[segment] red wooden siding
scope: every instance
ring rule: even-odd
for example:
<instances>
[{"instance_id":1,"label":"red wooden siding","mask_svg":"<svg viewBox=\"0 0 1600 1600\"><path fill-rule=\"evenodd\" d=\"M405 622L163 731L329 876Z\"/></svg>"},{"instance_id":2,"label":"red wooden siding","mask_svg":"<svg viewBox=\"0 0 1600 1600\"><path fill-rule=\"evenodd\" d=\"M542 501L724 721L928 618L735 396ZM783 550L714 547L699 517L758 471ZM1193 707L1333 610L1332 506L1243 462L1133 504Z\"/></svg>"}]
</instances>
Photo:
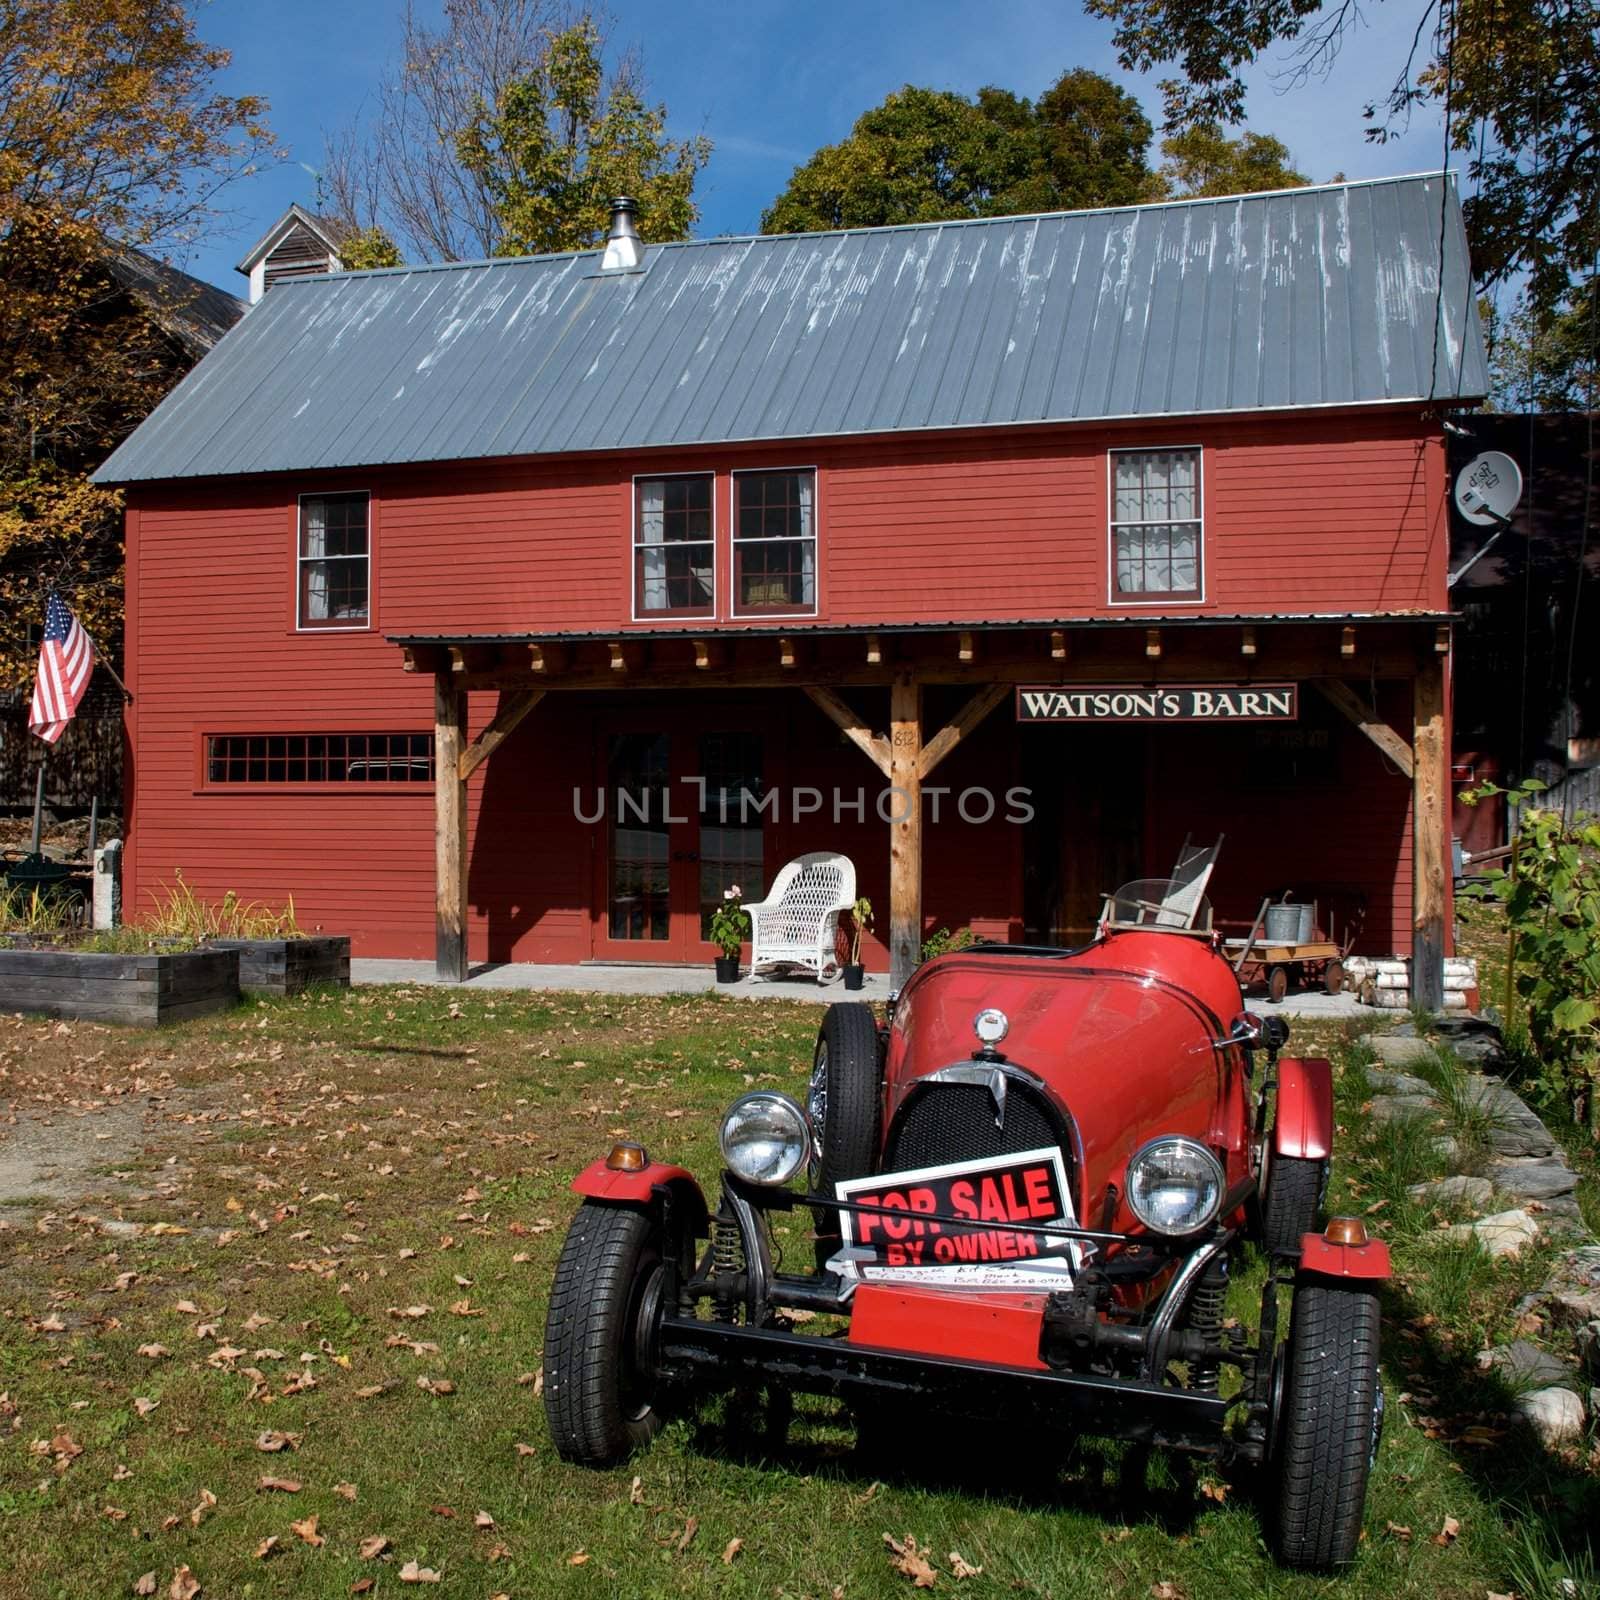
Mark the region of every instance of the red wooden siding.
<instances>
[{"instance_id":1,"label":"red wooden siding","mask_svg":"<svg viewBox=\"0 0 1600 1600\"><path fill-rule=\"evenodd\" d=\"M632 475L710 467L717 472L718 584L727 616L730 468L818 466L819 622L832 625L1133 614L1155 620L1160 610L1107 605L1107 448L1197 443L1204 447L1205 601L1175 613L1359 612L1444 606L1443 456L1437 431L1413 414L1310 414L982 436L846 441L637 457L389 469L321 476L136 487L128 491L131 822L126 903L137 914L178 868L198 894L294 901L302 924L353 934L358 954L433 954L432 794L429 785L311 791L205 788L199 746L204 733L430 730L431 681L405 674L387 633L621 630L630 625ZM1151 732L1146 871L1164 871L1184 832L1227 832L1219 900L1233 914L1273 883L1294 887L1307 861L1368 897L1367 948L1405 948L1409 941L1409 790L1350 729L1341 731L1341 782L1319 792L1243 792L1216 758L1231 733ZM550 695L469 787L471 958L572 961L589 955L595 913L593 852L603 834L571 820L571 788L592 774L595 697ZM769 869L807 847L845 848L859 864L863 889L887 912L887 830L872 811L879 776L796 691L752 700L767 737L771 781L866 790L866 817L770 829ZM373 493L372 622L365 631L295 632L296 497L303 492L363 488ZM1023 847L1018 829L945 822L930 831L924 900L929 924L1018 934ZM1017 733L1003 709L938 772L939 782L1016 781ZM492 715L492 695L473 696L474 730Z\"/></svg>"}]
</instances>

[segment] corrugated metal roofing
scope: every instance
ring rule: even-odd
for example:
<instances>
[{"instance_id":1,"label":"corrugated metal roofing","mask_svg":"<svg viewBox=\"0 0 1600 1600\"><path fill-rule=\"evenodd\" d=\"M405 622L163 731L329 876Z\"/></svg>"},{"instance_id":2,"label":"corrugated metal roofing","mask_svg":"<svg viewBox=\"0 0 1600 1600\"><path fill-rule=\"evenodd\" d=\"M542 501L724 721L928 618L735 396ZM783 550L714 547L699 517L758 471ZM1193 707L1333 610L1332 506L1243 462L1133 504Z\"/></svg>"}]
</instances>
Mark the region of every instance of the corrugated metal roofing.
<instances>
[{"instance_id":1,"label":"corrugated metal roofing","mask_svg":"<svg viewBox=\"0 0 1600 1600\"><path fill-rule=\"evenodd\" d=\"M277 285L95 474L105 482L762 440L1482 396L1488 380L1454 181L1437 174L1153 206L806 235L692 241L648 248L642 272L600 275L597 252L311 278Z\"/></svg>"}]
</instances>

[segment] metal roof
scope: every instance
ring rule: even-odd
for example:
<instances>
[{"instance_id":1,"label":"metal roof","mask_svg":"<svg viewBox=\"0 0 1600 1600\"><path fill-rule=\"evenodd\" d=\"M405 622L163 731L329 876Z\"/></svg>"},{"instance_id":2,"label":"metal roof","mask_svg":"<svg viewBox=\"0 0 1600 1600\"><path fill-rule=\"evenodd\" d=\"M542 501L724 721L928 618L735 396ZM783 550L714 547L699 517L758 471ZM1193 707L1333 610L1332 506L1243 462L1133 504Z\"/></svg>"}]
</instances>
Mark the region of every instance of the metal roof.
<instances>
[{"instance_id":1,"label":"metal roof","mask_svg":"<svg viewBox=\"0 0 1600 1600\"><path fill-rule=\"evenodd\" d=\"M601 274L597 252L314 277L277 285L94 475L112 482L764 440L1481 397L1488 381L1454 180L1435 174L1158 205L815 234L692 241L648 247L642 271Z\"/></svg>"},{"instance_id":2,"label":"metal roof","mask_svg":"<svg viewBox=\"0 0 1600 1600\"><path fill-rule=\"evenodd\" d=\"M107 258L107 268L115 279L143 306L147 313L196 359L209 352L248 310L248 303L218 288L132 247L114 248Z\"/></svg>"}]
</instances>

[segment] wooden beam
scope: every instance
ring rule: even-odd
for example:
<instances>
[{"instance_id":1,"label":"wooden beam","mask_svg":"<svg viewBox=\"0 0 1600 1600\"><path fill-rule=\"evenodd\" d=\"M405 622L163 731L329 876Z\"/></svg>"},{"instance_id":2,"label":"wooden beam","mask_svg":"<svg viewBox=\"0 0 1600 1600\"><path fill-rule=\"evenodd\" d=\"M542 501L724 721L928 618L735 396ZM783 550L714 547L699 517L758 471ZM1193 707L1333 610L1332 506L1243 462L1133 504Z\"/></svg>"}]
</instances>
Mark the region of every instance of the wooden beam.
<instances>
[{"instance_id":1,"label":"wooden beam","mask_svg":"<svg viewBox=\"0 0 1600 1600\"><path fill-rule=\"evenodd\" d=\"M1012 696L1012 685L997 683L985 687L972 696L953 719L922 747L918 767L918 778L926 780L942 760L999 705Z\"/></svg>"},{"instance_id":2,"label":"wooden beam","mask_svg":"<svg viewBox=\"0 0 1600 1600\"><path fill-rule=\"evenodd\" d=\"M543 688L512 693L503 698L493 719L461 754L458 761L458 776L464 783L488 759L547 693Z\"/></svg>"},{"instance_id":3,"label":"wooden beam","mask_svg":"<svg viewBox=\"0 0 1600 1600\"><path fill-rule=\"evenodd\" d=\"M806 654L806 643L789 636L780 636L778 643L779 649L779 666L784 671L791 671L800 665Z\"/></svg>"},{"instance_id":4,"label":"wooden beam","mask_svg":"<svg viewBox=\"0 0 1600 1600\"><path fill-rule=\"evenodd\" d=\"M964 663L971 663L977 661L978 649L975 634L970 631L960 631L958 635L958 660Z\"/></svg>"},{"instance_id":5,"label":"wooden beam","mask_svg":"<svg viewBox=\"0 0 1600 1600\"><path fill-rule=\"evenodd\" d=\"M467 860L466 839L466 786L459 773L467 715L467 696L456 684L452 672L442 671L435 675L435 769L436 923L436 974L441 981L462 982L467 976L465 917Z\"/></svg>"},{"instance_id":6,"label":"wooden beam","mask_svg":"<svg viewBox=\"0 0 1600 1600\"><path fill-rule=\"evenodd\" d=\"M868 665L877 666L883 664L883 648L881 636L875 633L868 633L866 641L865 659Z\"/></svg>"},{"instance_id":7,"label":"wooden beam","mask_svg":"<svg viewBox=\"0 0 1600 1600\"><path fill-rule=\"evenodd\" d=\"M1050 654L1052 659L1058 661L1066 661L1069 657L1069 636L1065 630L1050 630Z\"/></svg>"},{"instance_id":8,"label":"wooden beam","mask_svg":"<svg viewBox=\"0 0 1600 1600\"><path fill-rule=\"evenodd\" d=\"M1163 654L1161 632L1159 628L1147 628L1145 635L1145 653L1148 658L1159 659Z\"/></svg>"},{"instance_id":9,"label":"wooden beam","mask_svg":"<svg viewBox=\"0 0 1600 1600\"><path fill-rule=\"evenodd\" d=\"M1353 658L1356 652L1356 629L1352 626L1346 626L1341 629L1340 644L1340 655L1345 658Z\"/></svg>"},{"instance_id":10,"label":"wooden beam","mask_svg":"<svg viewBox=\"0 0 1600 1600\"><path fill-rule=\"evenodd\" d=\"M875 765L885 777L889 777L891 764L889 740L873 733L870 728L842 699L826 688L816 685L806 685L805 693Z\"/></svg>"},{"instance_id":11,"label":"wooden beam","mask_svg":"<svg viewBox=\"0 0 1600 1600\"><path fill-rule=\"evenodd\" d=\"M1433 1013L1444 1010L1444 944L1449 915L1448 895L1450 879L1447 868L1449 777L1445 725L1445 666L1442 658L1435 656L1422 662L1413 681L1413 862L1414 874L1411 1003Z\"/></svg>"},{"instance_id":12,"label":"wooden beam","mask_svg":"<svg viewBox=\"0 0 1600 1600\"><path fill-rule=\"evenodd\" d=\"M1449 653L1451 646L1451 625L1447 623L1436 624L1433 648L1436 654L1443 656Z\"/></svg>"},{"instance_id":13,"label":"wooden beam","mask_svg":"<svg viewBox=\"0 0 1600 1600\"><path fill-rule=\"evenodd\" d=\"M891 985L899 989L910 977L921 960L922 920L922 820L921 815L922 685L908 673L901 673L891 684L890 769L890 929Z\"/></svg>"},{"instance_id":14,"label":"wooden beam","mask_svg":"<svg viewBox=\"0 0 1600 1600\"><path fill-rule=\"evenodd\" d=\"M1240 649L1241 656L1248 657L1255 657L1258 652L1256 629L1252 626L1245 626L1242 631Z\"/></svg>"},{"instance_id":15,"label":"wooden beam","mask_svg":"<svg viewBox=\"0 0 1600 1600\"><path fill-rule=\"evenodd\" d=\"M726 647L723 640L707 638L693 640L694 662L697 671L706 671L720 668L726 664Z\"/></svg>"},{"instance_id":16,"label":"wooden beam","mask_svg":"<svg viewBox=\"0 0 1600 1600\"><path fill-rule=\"evenodd\" d=\"M609 670L616 675L637 671L643 664L645 659L645 645L639 640L612 640L608 642L609 660Z\"/></svg>"},{"instance_id":17,"label":"wooden beam","mask_svg":"<svg viewBox=\"0 0 1600 1600\"><path fill-rule=\"evenodd\" d=\"M568 665L569 653L565 644L553 643L533 643L528 645L529 670L538 676L550 676L563 672Z\"/></svg>"},{"instance_id":18,"label":"wooden beam","mask_svg":"<svg viewBox=\"0 0 1600 1600\"><path fill-rule=\"evenodd\" d=\"M417 645L403 647L403 670L409 673L435 673L449 666L449 658L445 651L436 646Z\"/></svg>"},{"instance_id":19,"label":"wooden beam","mask_svg":"<svg viewBox=\"0 0 1600 1600\"><path fill-rule=\"evenodd\" d=\"M1314 678L1310 682L1328 700L1408 778L1414 776L1412 745L1387 723L1342 679Z\"/></svg>"}]
</instances>

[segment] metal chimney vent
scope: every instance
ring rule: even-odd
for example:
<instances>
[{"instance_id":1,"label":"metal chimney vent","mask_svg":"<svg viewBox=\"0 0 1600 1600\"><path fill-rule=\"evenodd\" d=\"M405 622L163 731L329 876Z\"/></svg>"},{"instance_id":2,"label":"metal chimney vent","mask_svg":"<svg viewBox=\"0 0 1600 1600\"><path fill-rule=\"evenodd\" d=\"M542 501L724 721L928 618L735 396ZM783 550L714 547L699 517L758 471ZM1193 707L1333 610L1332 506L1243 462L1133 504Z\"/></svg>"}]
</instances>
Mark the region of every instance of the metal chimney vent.
<instances>
[{"instance_id":1,"label":"metal chimney vent","mask_svg":"<svg viewBox=\"0 0 1600 1600\"><path fill-rule=\"evenodd\" d=\"M611 205L611 224L601 263L601 272L631 272L640 270L643 263L643 247L635 224L636 202L630 197L620 196L613 199Z\"/></svg>"}]
</instances>

